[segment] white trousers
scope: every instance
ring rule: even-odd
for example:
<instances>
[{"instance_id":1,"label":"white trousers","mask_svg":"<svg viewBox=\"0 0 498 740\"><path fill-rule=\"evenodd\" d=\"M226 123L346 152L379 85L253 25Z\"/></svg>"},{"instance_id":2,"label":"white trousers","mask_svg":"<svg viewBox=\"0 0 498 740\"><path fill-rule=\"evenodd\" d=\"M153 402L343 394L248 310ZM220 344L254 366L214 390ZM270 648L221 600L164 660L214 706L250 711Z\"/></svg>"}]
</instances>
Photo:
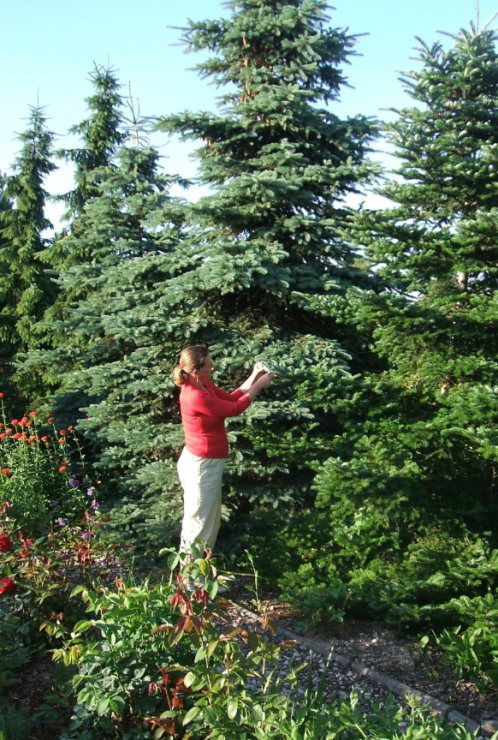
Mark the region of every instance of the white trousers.
<instances>
[{"instance_id":1,"label":"white trousers","mask_svg":"<svg viewBox=\"0 0 498 740\"><path fill-rule=\"evenodd\" d=\"M221 505L222 477L226 459L212 459L199 457L189 452L185 446L177 464L180 481L184 491L184 513L182 526L180 551L189 553L191 544L195 541L204 541L214 548L220 525L221 517Z\"/></svg>"}]
</instances>

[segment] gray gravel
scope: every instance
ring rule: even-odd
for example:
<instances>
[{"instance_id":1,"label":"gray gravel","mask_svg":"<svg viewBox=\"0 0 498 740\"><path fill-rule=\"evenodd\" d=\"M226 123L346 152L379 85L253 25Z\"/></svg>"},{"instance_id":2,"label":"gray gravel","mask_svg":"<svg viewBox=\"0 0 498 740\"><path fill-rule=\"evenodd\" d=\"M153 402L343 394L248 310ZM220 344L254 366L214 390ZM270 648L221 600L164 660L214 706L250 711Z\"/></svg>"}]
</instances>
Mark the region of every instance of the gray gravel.
<instances>
[{"instance_id":1,"label":"gray gravel","mask_svg":"<svg viewBox=\"0 0 498 740\"><path fill-rule=\"evenodd\" d=\"M309 669L311 665L312 677L312 684L315 690L326 671L324 698L325 705L337 700L348 700L353 688L359 696L358 706L361 711L368 713L373 702L383 708L389 696L393 696L395 705L400 706L404 712L404 718L399 729L404 729L408 726L410 710L406 703L383 686L371 682L356 672L331 661L327 670L327 659L321 654L311 651L308 645L304 644L299 636L291 633L286 629L273 634L268 630L262 630L260 619L255 615L251 615L247 610L234 606L231 612L231 625L263 634L274 643L279 645L292 639L296 641L292 648L281 652L275 673L282 678L288 675L290 667L297 668L306 663L306 668L298 673L299 694L304 694L308 684ZM247 688L256 690L260 688L260 682L254 679L248 679ZM289 683L281 693L290 693L292 688ZM487 735L477 734L475 740L483 740Z\"/></svg>"}]
</instances>

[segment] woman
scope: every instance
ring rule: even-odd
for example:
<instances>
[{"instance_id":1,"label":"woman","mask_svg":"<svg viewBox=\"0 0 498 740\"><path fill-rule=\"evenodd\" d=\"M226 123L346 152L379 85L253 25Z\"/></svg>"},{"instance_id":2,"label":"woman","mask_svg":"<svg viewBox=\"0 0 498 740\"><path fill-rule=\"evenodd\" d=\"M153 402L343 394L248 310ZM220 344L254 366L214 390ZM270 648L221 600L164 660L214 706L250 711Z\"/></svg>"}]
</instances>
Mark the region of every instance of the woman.
<instances>
[{"instance_id":1,"label":"woman","mask_svg":"<svg viewBox=\"0 0 498 740\"><path fill-rule=\"evenodd\" d=\"M185 436L185 446L178 462L179 478L184 491L184 513L181 537L181 551L189 553L191 544L195 541L204 541L214 548L220 524L222 477L225 461L228 456L228 442L224 422L226 418L240 415L246 410L258 393L272 382L274 374L265 371L264 366L257 364L251 375L237 390L229 394L216 387L209 379L215 368L206 345L196 345L184 349L174 373L174 383L181 387L180 407Z\"/></svg>"}]
</instances>

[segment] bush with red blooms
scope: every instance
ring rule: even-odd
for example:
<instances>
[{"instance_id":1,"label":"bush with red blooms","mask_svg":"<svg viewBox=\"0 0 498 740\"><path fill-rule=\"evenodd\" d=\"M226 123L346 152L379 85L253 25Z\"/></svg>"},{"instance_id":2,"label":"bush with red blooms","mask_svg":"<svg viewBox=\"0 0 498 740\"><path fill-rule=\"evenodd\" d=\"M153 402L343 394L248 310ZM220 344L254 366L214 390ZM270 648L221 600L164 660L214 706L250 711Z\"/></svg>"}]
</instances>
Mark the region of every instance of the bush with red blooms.
<instances>
[{"instance_id":1,"label":"bush with red blooms","mask_svg":"<svg viewBox=\"0 0 498 740\"><path fill-rule=\"evenodd\" d=\"M75 526L63 525L49 529L45 536L37 539L31 538L28 531L18 529L15 521L11 517L12 508L9 503L2 503L0 509L0 689L5 683L10 684L21 678L21 669L31 658L33 651L41 646L47 647L47 638L53 648L57 645L63 635L84 615L79 600L70 598L70 594L76 583L86 583L88 587L98 588L111 567L115 567L116 555L115 548L107 548L94 534L104 526L108 517L104 517L96 510L89 509ZM40 626L48 619L53 619L58 629L48 638L47 632L40 632Z\"/></svg>"},{"instance_id":2,"label":"bush with red blooms","mask_svg":"<svg viewBox=\"0 0 498 740\"><path fill-rule=\"evenodd\" d=\"M3 403L0 397L0 407L3 417L0 429L0 500L8 501L11 505L10 517L19 528L28 530L35 536L43 536L48 526L61 526L61 522L76 523L91 504L89 500L96 502L95 476L90 466L85 465L84 455L72 427L58 431L53 424L53 419L44 420L38 411L30 411L24 418L6 419ZM0 552L2 547L0 539Z\"/></svg>"}]
</instances>

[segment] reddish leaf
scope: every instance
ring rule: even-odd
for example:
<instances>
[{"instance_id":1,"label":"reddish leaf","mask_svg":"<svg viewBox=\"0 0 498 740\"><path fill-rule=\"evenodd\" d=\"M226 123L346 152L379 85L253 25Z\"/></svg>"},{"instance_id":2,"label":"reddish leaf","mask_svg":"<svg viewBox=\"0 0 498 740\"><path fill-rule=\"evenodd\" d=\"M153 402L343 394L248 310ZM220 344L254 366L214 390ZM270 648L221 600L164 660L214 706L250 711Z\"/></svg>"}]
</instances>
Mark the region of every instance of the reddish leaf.
<instances>
[{"instance_id":1,"label":"reddish leaf","mask_svg":"<svg viewBox=\"0 0 498 740\"><path fill-rule=\"evenodd\" d=\"M175 629L174 625L168 624L164 624L159 627L153 630L151 634L153 635L159 632L160 632L171 629Z\"/></svg>"}]
</instances>

